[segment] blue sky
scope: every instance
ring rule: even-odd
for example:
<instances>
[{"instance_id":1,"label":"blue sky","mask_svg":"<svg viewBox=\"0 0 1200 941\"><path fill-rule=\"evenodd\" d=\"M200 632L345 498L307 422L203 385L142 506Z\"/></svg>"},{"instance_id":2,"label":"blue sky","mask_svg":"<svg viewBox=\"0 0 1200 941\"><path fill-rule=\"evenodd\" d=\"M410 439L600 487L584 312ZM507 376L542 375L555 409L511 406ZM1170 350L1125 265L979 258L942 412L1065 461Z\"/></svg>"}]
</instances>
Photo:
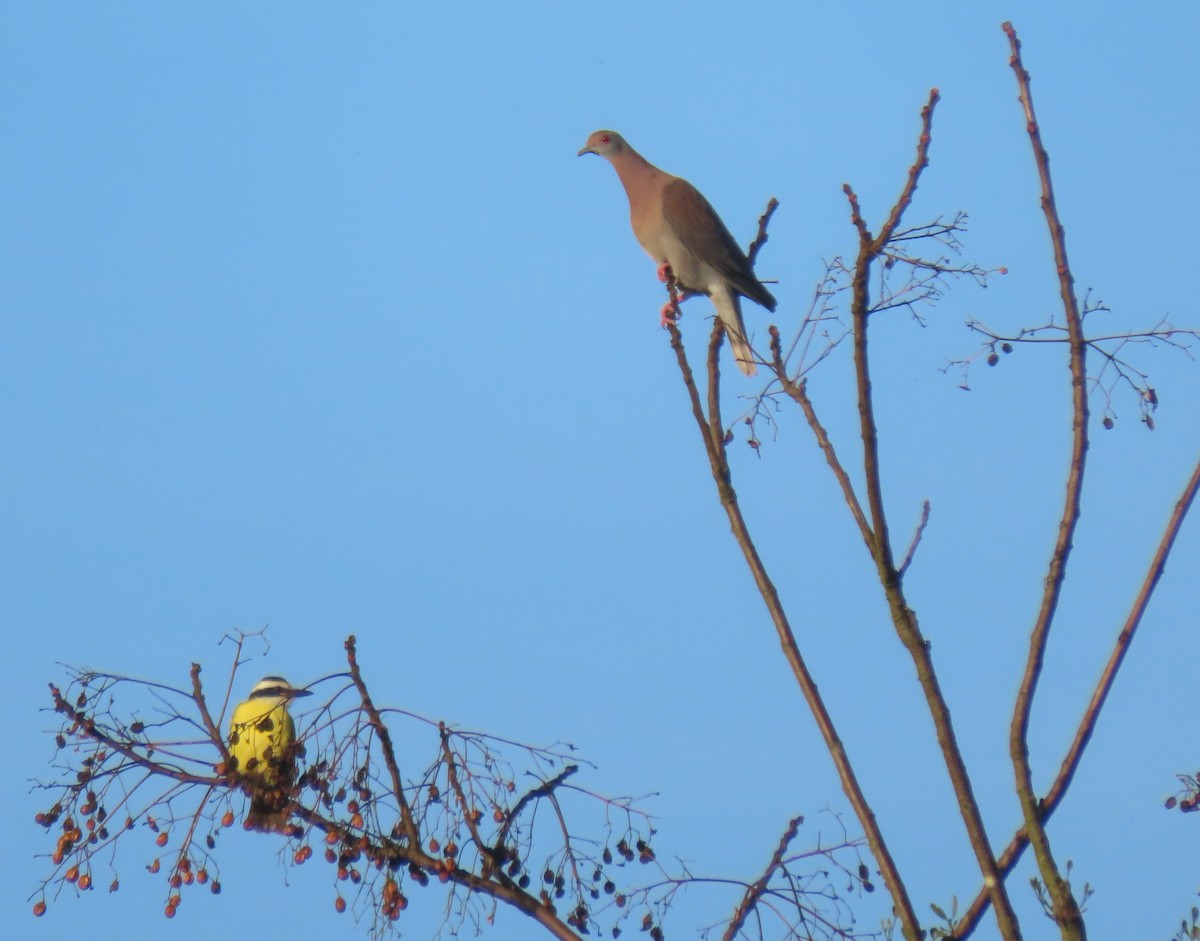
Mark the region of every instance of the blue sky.
<instances>
[{"instance_id":1,"label":"blue sky","mask_svg":"<svg viewBox=\"0 0 1200 941\"><path fill-rule=\"evenodd\" d=\"M219 899L191 896L168 928L139 846L118 860L125 889L56 903L42 920L27 916L48 843L31 818L42 802L26 790L53 757L45 690L66 662L182 684L192 660L224 677L223 634L269 626L270 654L246 666L240 692L269 671L302 683L342 668L342 639L355 632L377 701L530 742L572 741L599 766L587 784L606 793L657 793L658 851L701 872L754 877L790 815L846 806L719 507L658 313L663 291L629 230L623 192L604 161L574 155L592 129L616 127L651 161L696 183L744 243L769 196L782 200L757 268L781 302L775 317L747 308L751 332L801 316L825 260L855 250L841 183L850 182L876 225L904 180L928 89L941 89L931 159L909 221L969 210L967 258L1010 271L984 291L960 283L920 326L901 313L876 325L877 389L889 506L900 541L928 497L934 513L907 585L933 650L992 836L1003 845L1017 822L1006 730L1066 473L1067 388L1061 350L1020 350L994 370L976 367L967 394L940 367L975 350L966 317L1009 329L1042 321L1056 309L1056 283L1001 21L1012 18L1024 43L1078 283L1107 302L1106 330L1195 322L1188 292L1199 206L1194 4L1091 5L1086 14L1042 4L722 4L446 5L10 4L0 23L2 229L0 383L3 428L0 617L8 630L6 736L14 756L5 903L23 937L209 936L221 926L345 937L366 933L333 912L327 869L282 870L268 841L241 838ZM978 883L907 657L895 640L869 562L807 428L790 412L758 459L740 440L732 450L742 504L920 911L974 896ZM1161 810L1177 772L1194 769L1197 526L1185 532L1051 838L1096 892L1088 907L1098 937L1164 938L1197 898L1195 820ZM1125 395L1114 431L1097 431L1076 554L1035 715L1031 744L1036 779L1050 779L1196 453L1197 366L1182 354L1144 355L1162 403L1151 435ZM855 416L845 355L816 372L809 388L836 441L853 454ZM732 899L695 892L666 928L679 938L728 914ZM442 902L431 888L405 913L407 937L430 935ZM1046 931L1021 871L1010 881L1030 937ZM696 350L708 332L705 300L685 306L684 337ZM757 388L727 369L727 415ZM522 920L503 914L493 938L531 937Z\"/></svg>"}]
</instances>

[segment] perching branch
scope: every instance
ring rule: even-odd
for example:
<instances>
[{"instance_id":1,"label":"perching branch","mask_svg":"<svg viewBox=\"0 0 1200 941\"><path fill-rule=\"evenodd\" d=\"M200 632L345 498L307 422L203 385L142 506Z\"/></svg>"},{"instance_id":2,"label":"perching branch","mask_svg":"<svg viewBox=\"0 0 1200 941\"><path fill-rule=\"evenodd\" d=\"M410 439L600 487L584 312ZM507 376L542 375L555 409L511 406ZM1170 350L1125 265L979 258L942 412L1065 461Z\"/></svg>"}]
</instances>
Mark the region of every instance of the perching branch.
<instances>
[{"instance_id":1,"label":"perching branch","mask_svg":"<svg viewBox=\"0 0 1200 941\"><path fill-rule=\"evenodd\" d=\"M354 637L344 643L349 670L308 685L344 681L322 705L295 715L300 774L290 787L279 786L289 814L284 852L294 866L304 865L318 850L337 871L333 903L369 922L373 936L387 935L409 903L406 893L436 883L446 886L448 930L458 932L468 923L479 929L504 905L532 919L561 941L573 941L638 920L653 941L663 941L662 920L679 890L692 885L747 886L738 879L695 879L685 870L672 874L657 862L652 821L633 799L604 797L568 782L580 771L571 746L542 748L452 727L407 712L377 707L362 676ZM110 891L117 891L116 852L151 834L149 871L167 876L166 916L175 917L190 885L221 891L219 858L243 789L253 789L252 780L229 768L219 726L207 711L195 664L190 691L103 673L75 672L66 692L52 687L54 710L62 719L54 781L36 786L52 794L52 806L36 818L54 840L50 874L33 894L35 915L62 892L90 890L104 867L113 868ZM795 925L818 924L814 939L848 939L847 909L827 871L851 872L839 854L859 855L857 842L845 841L786 859L785 865L820 856L823 864L810 872L792 873L790 887L772 884L762 902L779 916L789 937ZM396 723L406 723L435 738L431 763L416 780L403 779L395 744ZM631 881L632 863L650 864L656 878L648 884ZM154 720L136 718L148 699ZM584 815L592 822L587 836L576 832ZM230 676L242 665L240 640ZM415 744L423 736L410 734L402 739Z\"/></svg>"},{"instance_id":2,"label":"perching branch","mask_svg":"<svg viewBox=\"0 0 1200 941\"><path fill-rule=\"evenodd\" d=\"M871 808L865 797L836 728L804 659L777 591L759 555L737 501L726 451L725 436L717 413L706 414L683 344L681 333L675 323L667 323L670 338L688 395L693 415L702 438L721 505L725 510L734 536L743 554L777 632L783 652L829 751L847 797L864 831L868 845L878 865L885 884L891 894L906 941L921 941L921 929L904 884ZM718 332L722 327L717 319L709 347L708 364L709 402L719 401Z\"/></svg>"},{"instance_id":3,"label":"perching branch","mask_svg":"<svg viewBox=\"0 0 1200 941\"><path fill-rule=\"evenodd\" d=\"M585 809L599 802L604 810L603 836L582 841L564 827L559 834L537 825L537 808L546 800L562 811L557 790L577 766L564 764L559 751L521 746L537 767L555 769L550 778L533 771L539 782L509 807L516 774L493 741L438 724L438 754L420 786L402 779L388 722L365 688L353 636L345 642L352 683L303 719L297 751L307 757L289 796L291 863L302 866L323 834L325 858L355 887L356 906L381 934L407 905L403 884L429 885L431 875L452 889L451 900L466 918L485 900L512 905L564 941L600 927L589 901L600 897L590 878L575 872L557 885L535 884L527 871L538 858L585 860L599 872L607 869L599 851L612 839L648 848L652 827L628 801L598 798L577 792ZM53 794L51 807L36 818L55 838L51 872L36 893L35 915L65 888L90 889L103 866L115 866L115 852L149 831L153 842L149 872L164 870L168 881L166 915L174 918L188 885L220 890L219 838L236 821L235 805L245 781L226 762L227 746L207 708L194 664L191 691L95 672L76 673L66 693L52 686L54 710L60 716L58 780L37 786ZM149 699L155 719L128 718L115 709L119 697L138 714L140 700ZM555 902L570 890L576 899L569 913L558 914ZM338 702L352 688L359 700L343 709ZM629 909L607 905L616 918L628 917ZM334 898L339 912L347 907L339 891Z\"/></svg>"}]
</instances>

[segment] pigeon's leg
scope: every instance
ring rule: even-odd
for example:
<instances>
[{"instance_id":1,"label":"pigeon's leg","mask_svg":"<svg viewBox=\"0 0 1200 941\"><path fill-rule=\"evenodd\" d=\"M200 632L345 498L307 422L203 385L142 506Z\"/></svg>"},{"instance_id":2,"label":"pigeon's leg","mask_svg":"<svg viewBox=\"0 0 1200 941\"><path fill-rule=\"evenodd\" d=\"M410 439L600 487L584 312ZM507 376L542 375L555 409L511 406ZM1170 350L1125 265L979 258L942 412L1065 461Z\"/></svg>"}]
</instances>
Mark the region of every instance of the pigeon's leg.
<instances>
[{"instance_id":1,"label":"pigeon's leg","mask_svg":"<svg viewBox=\"0 0 1200 941\"><path fill-rule=\"evenodd\" d=\"M675 278L672 268L668 262L663 262L657 269L658 278L669 287L671 300L662 309L660 315L661 326L665 329L669 323L673 324L677 322L682 315L678 305L683 301L700 293L683 287Z\"/></svg>"}]
</instances>

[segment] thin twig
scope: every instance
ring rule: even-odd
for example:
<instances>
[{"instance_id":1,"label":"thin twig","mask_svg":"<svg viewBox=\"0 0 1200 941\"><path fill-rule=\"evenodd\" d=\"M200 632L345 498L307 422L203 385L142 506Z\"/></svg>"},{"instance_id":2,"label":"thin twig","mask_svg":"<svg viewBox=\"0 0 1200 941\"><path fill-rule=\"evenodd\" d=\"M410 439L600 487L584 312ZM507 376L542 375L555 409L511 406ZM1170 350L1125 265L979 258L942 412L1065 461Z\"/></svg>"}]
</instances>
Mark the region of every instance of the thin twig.
<instances>
[{"instance_id":1,"label":"thin twig","mask_svg":"<svg viewBox=\"0 0 1200 941\"><path fill-rule=\"evenodd\" d=\"M772 217L779 205L779 201L771 196L763 213L758 220L757 234L748 249L747 257L752 268L759 252L768 240L767 228Z\"/></svg>"},{"instance_id":2,"label":"thin twig","mask_svg":"<svg viewBox=\"0 0 1200 941\"><path fill-rule=\"evenodd\" d=\"M420 843L420 834L408 801L404 794L402 778L389 731L373 701L362 677L356 655L356 637L350 634L345 643L345 647L351 678L357 690L367 716L380 742L380 747L392 781L392 789L400 810L402 826L405 834L411 844L417 847Z\"/></svg>"},{"instance_id":3,"label":"thin twig","mask_svg":"<svg viewBox=\"0 0 1200 941\"><path fill-rule=\"evenodd\" d=\"M722 941L730 941L737 936L750 912L756 907L759 900L767 890L769 884L776 871L784 864L784 856L790 843L794 839L803 820L802 815L791 819L770 861L760 877L752 884L748 886L742 899L739 903L722 937Z\"/></svg>"},{"instance_id":4,"label":"thin twig","mask_svg":"<svg viewBox=\"0 0 1200 941\"><path fill-rule=\"evenodd\" d=\"M537 799L549 796L568 778L579 771L578 765L570 764L552 778L541 783L525 793L507 813L499 831L494 846L495 853L499 854L507 838L510 829L528 804Z\"/></svg>"},{"instance_id":5,"label":"thin twig","mask_svg":"<svg viewBox=\"0 0 1200 941\"><path fill-rule=\"evenodd\" d=\"M202 721L214 744L219 749L222 761L229 767L229 755L227 745L221 733L215 724L208 709L206 699L203 693L200 678L201 667L199 663L193 662L190 673L192 684L192 697L200 713Z\"/></svg>"},{"instance_id":6,"label":"thin twig","mask_svg":"<svg viewBox=\"0 0 1200 941\"><path fill-rule=\"evenodd\" d=\"M806 379L796 383L785 374L782 361L777 352L773 364L784 391L800 406L832 471L842 490L844 497L869 551L874 541L872 530L856 494L849 476L837 455L836 451L827 431L821 422L808 394Z\"/></svg>"},{"instance_id":7,"label":"thin twig","mask_svg":"<svg viewBox=\"0 0 1200 941\"><path fill-rule=\"evenodd\" d=\"M930 92L928 102L922 111L922 128L917 147L917 156L909 170L908 178L899 198L893 207L876 240L876 253L882 251L885 245L891 241L905 212L911 203L921 174L928 165L928 156L931 139L932 114L940 98L938 89L933 87Z\"/></svg>"},{"instance_id":8,"label":"thin twig","mask_svg":"<svg viewBox=\"0 0 1200 941\"><path fill-rule=\"evenodd\" d=\"M490 875L490 865L493 859L492 849L482 837L473 808L468 801L458 774L457 763L449 742L449 733L444 723L439 723L439 734L443 756L447 771L447 778L473 841L483 855L483 876Z\"/></svg>"},{"instance_id":9,"label":"thin twig","mask_svg":"<svg viewBox=\"0 0 1200 941\"><path fill-rule=\"evenodd\" d=\"M172 779L183 784L197 784L212 786L220 782L220 778L189 773L179 768L163 764L154 760L147 754L139 754L133 747L103 731L92 717L68 703L54 684L50 684L50 691L55 704L55 710L71 719L79 728L82 733L125 757L133 764L145 769L151 774Z\"/></svg>"},{"instance_id":10,"label":"thin twig","mask_svg":"<svg viewBox=\"0 0 1200 941\"><path fill-rule=\"evenodd\" d=\"M442 868L447 880L463 887L470 892L476 892L507 904L535 920L561 941L578 941L579 937L568 925L558 918L553 907L541 904L538 899L513 884L509 880L499 881L483 877L460 867ZM395 858L428 871L438 871L440 860L422 851L418 843L406 846L382 839L379 844L369 847L385 858ZM363 846L362 838L337 823L307 808L299 807L295 813L310 826L322 832L335 834L344 841Z\"/></svg>"},{"instance_id":11,"label":"thin twig","mask_svg":"<svg viewBox=\"0 0 1200 941\"><path fill-rule=\"evenodd\" d=\"M898 574L903 577L913 560L930 517L931 505L929 500L924 500L922 508L922 512L907 552L898 570Z\"/></svg>"}]
</instances>

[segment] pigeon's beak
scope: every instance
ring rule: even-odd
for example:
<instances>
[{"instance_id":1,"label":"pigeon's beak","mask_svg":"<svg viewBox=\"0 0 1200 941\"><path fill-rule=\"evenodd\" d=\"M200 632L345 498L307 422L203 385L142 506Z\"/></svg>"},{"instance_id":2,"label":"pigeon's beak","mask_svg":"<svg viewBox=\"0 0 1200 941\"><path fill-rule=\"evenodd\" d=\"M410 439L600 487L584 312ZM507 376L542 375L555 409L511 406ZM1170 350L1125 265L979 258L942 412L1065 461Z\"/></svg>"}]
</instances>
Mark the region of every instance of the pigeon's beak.
<instances>
[{"instance_id":1,"label":"pigeon's beak","mask_svg":"<svg viewBox=\"0 0 1200 941\"><path fill-rule=\"evenodd\" d=\"M585 154L592 153L596 151L586 146L579 150L576 156L581 156Z\"/></svg>"}]
</instances>

